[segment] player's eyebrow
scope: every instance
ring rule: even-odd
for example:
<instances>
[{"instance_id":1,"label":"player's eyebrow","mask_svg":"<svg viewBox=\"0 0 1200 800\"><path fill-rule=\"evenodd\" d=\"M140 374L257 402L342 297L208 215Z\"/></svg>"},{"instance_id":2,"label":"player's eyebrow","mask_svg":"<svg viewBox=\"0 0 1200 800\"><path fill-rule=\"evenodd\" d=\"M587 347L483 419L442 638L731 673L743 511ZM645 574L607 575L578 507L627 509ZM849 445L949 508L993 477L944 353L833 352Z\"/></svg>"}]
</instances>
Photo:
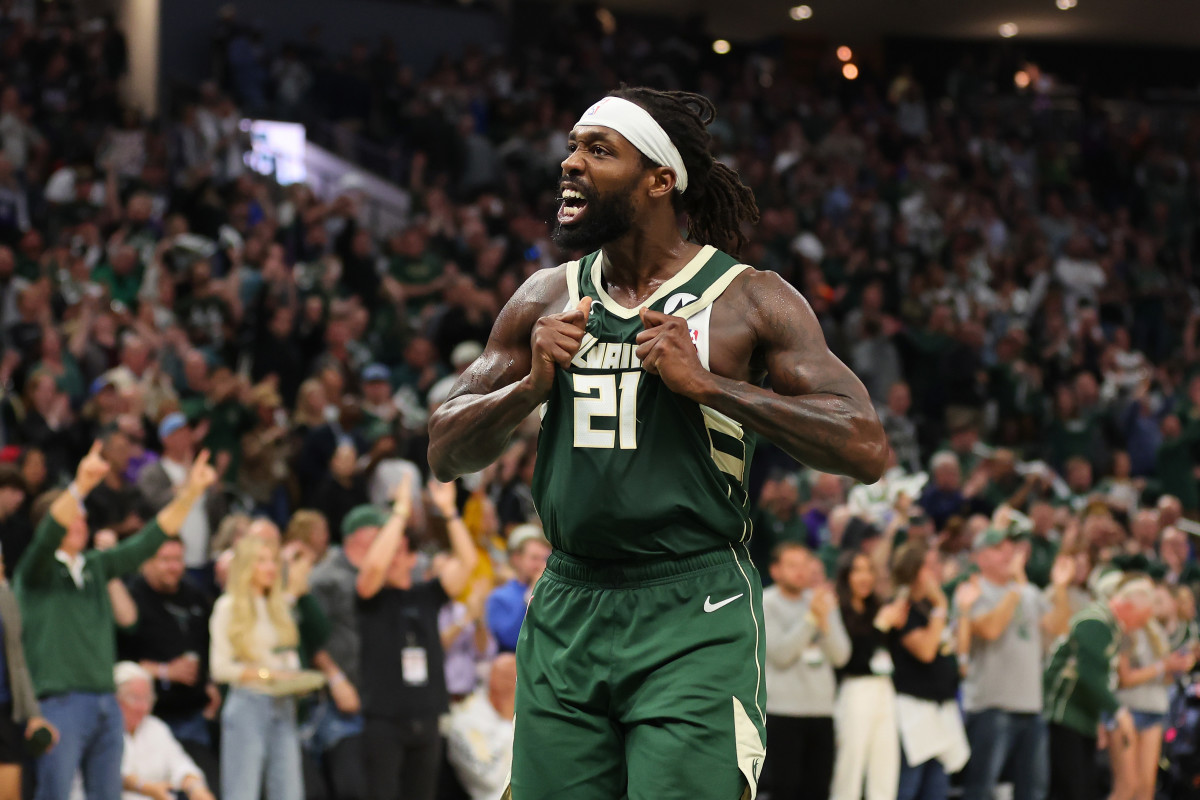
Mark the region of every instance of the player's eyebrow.
<instances>
[{"instance_id":1,"label":"player's eyebrow","mask_svg":"<svg viewBox=\"0 0 1200 800\"><path fill-rule=\"evenodd\" d=\"M587 130L581 130L577 128L572 129L568 136L568 141L586 142L593 141L600 141L612 144L615 140L610 129L600 126L595 126Z\"/></svg>"}]
</instances>

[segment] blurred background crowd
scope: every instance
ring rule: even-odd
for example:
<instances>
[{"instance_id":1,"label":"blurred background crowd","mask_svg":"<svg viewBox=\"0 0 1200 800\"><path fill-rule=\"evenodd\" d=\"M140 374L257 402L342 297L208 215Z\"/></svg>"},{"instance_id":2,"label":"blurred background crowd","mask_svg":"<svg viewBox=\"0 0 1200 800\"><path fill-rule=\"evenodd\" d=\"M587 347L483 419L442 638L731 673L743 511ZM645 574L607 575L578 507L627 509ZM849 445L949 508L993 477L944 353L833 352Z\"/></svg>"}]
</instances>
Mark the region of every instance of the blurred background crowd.
<instances>
[{"instance_id":1,"label":"blurred background crowd","mask_svg":"<svg viewBox=\"0 0 1200 800\"><path fill-rule=\"evenodd\" d=\"M750 476L756 560L767 584L769 758L760 798L934 800L960 791L974 800L1011 783L1016 800L1074 796L1051 775L1056 725L1097 741L1115 800L1196 791L1192 693L1200 497L1200 295L1192 265L1200 191L1200 114L1135 96L1119 106L1090 90L1066 113L1035 66L1013 85L1011 51L968 52L932 79L898 62L864 66L853 82L832 52L803 80L761 53L717 55L686 26L666 41L601 16L558 9L549 33L444 58L422 71L371 30L346 51L326 49L316 28L308 39L269 47L259 26L225 6L214 29L209 81L171 87L170 104L150 120L121 100L129 46L111 16L88 16L68 2L1 2L0 21L0 548L19 603L0 603L14 731L0 736L0 792L23 788L52 797L23 739L49 720L58 761L81 773L79 792L105 798L99 763L122 757L96 745L89 724L117 713L100 707L66 727L35 707L68 692L116 693L124 735L125 797L148 796L314 798L499 798L508 769L516 640L528 594L549 554L530 495L538 426L532 418L497 463L448 487L428 481L426 420L481 351L497 312L531 273L570 259L547 235L566 136L582 109L622 82L701 91L718 105L712 147L753 188L763 215L741 260L780 273L808 298L832 348L868 386L893 447L889 472L872 487L804 469L764 442ZM60 625L20 626L14 615L47 620L43 596L22 586L55 532L41 523L96 441L108 471L83 498L88 540L57 561L100 566L116 649L78 653ZM328 134L329 148L352 162L371 158L408 204L393 227L371 223L360 183L282 185L250 168L247 117L297 121ZM1112 680L1123 705L1140 714L1136 736L1110 735L1108 674L1079 717L1063 716L1054 642L1075 640L1072 616L1102 607L1120 621ZM202 449L217 473L170 540L143 563L89 555L147 547L144 529L181 492ZM92 664L86 680L38 672L60 649ZM322 673L325 689L297 688L304 669ZM917 730L937 730L939 745L921 750Z\"/></svg>"}]
</instances>

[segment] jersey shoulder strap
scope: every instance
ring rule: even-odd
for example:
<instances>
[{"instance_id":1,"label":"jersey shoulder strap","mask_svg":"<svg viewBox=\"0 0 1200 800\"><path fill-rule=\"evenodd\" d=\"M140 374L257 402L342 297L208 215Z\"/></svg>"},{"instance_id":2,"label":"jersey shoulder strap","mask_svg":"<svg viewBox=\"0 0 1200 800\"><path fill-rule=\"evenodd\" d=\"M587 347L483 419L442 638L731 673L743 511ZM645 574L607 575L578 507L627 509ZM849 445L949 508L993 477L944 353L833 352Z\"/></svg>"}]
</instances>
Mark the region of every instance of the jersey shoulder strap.
<instances>
[{"instance_id":1,"label":"jersey shoulder strap","mask_svg":"<svg viewBox=\"0 0 1200 800\"><path fill-rule=\"evenodd\" d=\"M751 267L739 262L738 259L722 251L716 249L701 269L674 292L662 300L659 310L686 319L690 319L711 306L737 277Z\"/></svg>"},{"instance_id":2,"label":"jersey shoulder strap","mask_svg":"<svg viewBox=\"0 0 1200 800\"><path fill-rule=\"evenodd\" d=\"M574 308L582 297L589 296L596 300L598 296L593 281L593 267L602 252L598 250L576 261L570 262L567 266L567 280L570 293L570 301L569 308Z\"/></svg>"}]
</instances>

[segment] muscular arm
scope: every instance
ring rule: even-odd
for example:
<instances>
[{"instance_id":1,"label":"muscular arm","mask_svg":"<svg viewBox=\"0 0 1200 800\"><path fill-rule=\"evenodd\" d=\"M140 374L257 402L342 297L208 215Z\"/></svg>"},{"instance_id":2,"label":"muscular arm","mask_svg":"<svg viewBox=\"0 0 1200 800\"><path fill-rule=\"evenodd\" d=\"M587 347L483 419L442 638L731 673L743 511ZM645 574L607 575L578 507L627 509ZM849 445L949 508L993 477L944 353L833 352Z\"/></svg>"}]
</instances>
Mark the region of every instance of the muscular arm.
<instances>
[{"instance_id":1,"label":"muscular arm","mask_svg":"<svg viewBox=\"0 0 1200 800\"><path fill-rule=\"evenodd\" d=\"M888 447L886 437L863 383L829 350L818 322L805 298L775 273L759 272L748 275L743 284L747 305L747 318L765 361L772 391L751 384L712 375L711 383L696 399L773 441L797 460L820 471L849 475L867 484L877 481L885 467Z\"/></svg>"},{"instance_id":2,"label":"muscular arm","mask_svg":"<svg viewBox=\"0 0 1200 800\"><path fill-rule=\"evenodd\" d=\"M546 399L548 392L535 385L531 375L532 357L531 333L536 322L550 309L556 309L566 302L567 292L563 268L538 272L524 283L498 316L484 352L456 383L449 398L430 418L429 464L434 474L441 482L482 469L497 459L503 452L517 426Z\"/></svg>"}]
</instances>

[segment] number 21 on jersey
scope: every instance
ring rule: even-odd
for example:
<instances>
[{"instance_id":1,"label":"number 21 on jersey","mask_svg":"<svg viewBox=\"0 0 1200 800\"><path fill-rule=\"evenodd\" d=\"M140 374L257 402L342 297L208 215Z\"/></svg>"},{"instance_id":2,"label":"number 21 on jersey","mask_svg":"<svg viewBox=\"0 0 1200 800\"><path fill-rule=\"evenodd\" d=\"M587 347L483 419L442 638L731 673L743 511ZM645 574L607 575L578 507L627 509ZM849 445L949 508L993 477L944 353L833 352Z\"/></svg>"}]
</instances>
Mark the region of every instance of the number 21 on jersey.
<instances>
[{"instance_id":1,"label":"number 21 on jersey","mask_svg":"<svg viewBox=\"0 0 1200 800\"><path fill-rule=\"evenodd\" d=\"M637 370L616 373L581 374L571 373L575 395L574 402L574 448L613 449L618 446L624 450L637 449L636 415L638 386L642 372ZM606 426L598 428L594 425L601 419L616 420L615 429Z\"/></svg>"}]
</instances>

